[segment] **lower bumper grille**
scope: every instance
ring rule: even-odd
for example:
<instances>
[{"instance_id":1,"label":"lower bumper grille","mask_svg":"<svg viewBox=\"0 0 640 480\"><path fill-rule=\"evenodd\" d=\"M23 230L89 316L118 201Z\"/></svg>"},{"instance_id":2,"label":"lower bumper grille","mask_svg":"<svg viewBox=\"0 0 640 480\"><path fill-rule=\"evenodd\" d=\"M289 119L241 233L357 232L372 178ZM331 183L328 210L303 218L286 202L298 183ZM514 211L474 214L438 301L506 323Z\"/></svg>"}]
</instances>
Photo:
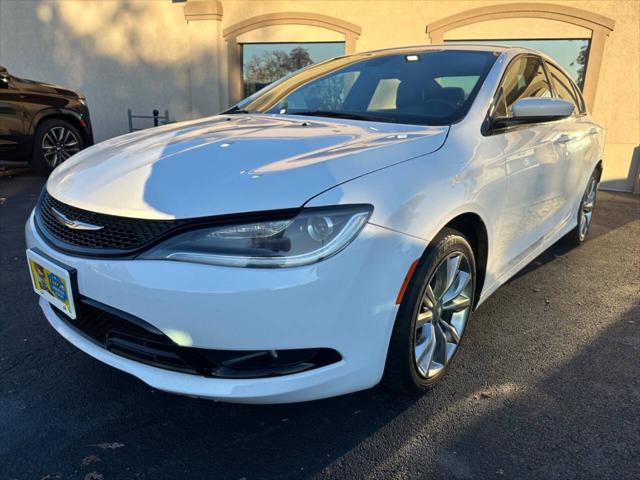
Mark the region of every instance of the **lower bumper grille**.
<instances>
[{"instance_id":1,"label":"lower bumper grille","mask_svg":"<svg viewBox=\"0 0 640 480\"><path fill-rule=\"evenodd\" d=\"M261 378L279 376L302 372L338 362L342 358L336 350L325 348L250 351L216 350L179 346L158 329L138 318L86 298L80 298L77 319L73 320L56 308L52 307L59 318L93 342L115 354L146 364L165 369L209 377L224 378Z\"/></svg>"}]
</instances>

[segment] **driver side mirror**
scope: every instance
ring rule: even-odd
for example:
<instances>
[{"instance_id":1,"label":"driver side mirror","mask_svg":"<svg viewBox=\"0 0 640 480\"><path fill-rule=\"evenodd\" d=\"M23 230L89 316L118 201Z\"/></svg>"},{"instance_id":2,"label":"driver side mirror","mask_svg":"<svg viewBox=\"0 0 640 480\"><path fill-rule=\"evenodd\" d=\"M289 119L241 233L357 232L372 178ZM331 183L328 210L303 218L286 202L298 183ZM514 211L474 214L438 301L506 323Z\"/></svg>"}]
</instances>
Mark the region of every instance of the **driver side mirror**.
<instances>
[{"instance_id":1,"label":"driver side mirror","mask_svg":"<svg viewBox=\"0 0 640 480\"><path fill-rule=\"evenodd\" d=\"M513 115L509 117L497 117L493 120L492 127L498 129L518 125L551 121L558 120L569 117L572 113L574 109L574 103L561 99L553 98L530 97L521 99L515 102L512 106L512 111Z\"/></svg>"},{"instance_id":2,"label":"driver side mirror","mask_svg":"<svg viewBox=\"0 0 640 480\"><path fill-rule=\"evenodd\" d=\"M9 77L8 72L6 68L0 65L0 89L5 89L9 87Z\"/></svg>"}]
</instances>

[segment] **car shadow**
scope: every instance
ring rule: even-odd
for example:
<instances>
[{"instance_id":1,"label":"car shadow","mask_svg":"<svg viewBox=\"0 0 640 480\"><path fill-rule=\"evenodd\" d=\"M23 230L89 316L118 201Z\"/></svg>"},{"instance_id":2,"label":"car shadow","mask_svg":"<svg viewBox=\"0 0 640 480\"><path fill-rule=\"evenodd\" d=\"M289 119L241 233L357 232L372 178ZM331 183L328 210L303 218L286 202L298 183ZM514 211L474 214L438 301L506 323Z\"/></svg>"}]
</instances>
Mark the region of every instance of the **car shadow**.
<instances>
[{"instance_id":1,"label":"car shadow","mask_svg":"<svg viewBox=\"0 0 640 480\"><path fill-rule=\"evenodd\" d=\"M454 452L458 470L473 471L473 478L627 478L630 473L637 470L637 445L640 440L640 421L637 415L637 408L640 401L638 356L640 352L640 304L628 310L567 362L537 383L529 387L516 383L499 385L486 394L499 400L497 408L490 408L469 427L459 432L442 447L443 451ZM509 454L503 452L507 443ZM415 472L408 471L409 477Z\"/></svg>"}]
</instances>

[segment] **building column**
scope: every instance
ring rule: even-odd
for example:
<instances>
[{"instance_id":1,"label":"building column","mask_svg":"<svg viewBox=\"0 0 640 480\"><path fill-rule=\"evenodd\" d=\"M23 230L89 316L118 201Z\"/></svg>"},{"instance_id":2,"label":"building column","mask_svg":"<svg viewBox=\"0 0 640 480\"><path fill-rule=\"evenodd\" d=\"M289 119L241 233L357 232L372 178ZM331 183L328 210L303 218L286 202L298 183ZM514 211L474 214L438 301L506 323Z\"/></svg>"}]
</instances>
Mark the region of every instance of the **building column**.
<instances>
[{"instance_id":1,"label":"building column","mask_svg":"<svg viewBox=\"0 0 640 480\"><path fill-rule=\"evenodd\" d=\"M189 72L191 115L192 119L215 114L226 108L226 95L224 94L226 73L222 71L223 62L221 60L223 54L221 22L223 11L221 2L217 0L196 0L185 3L183 12L188 25L187 27L189 40Z\"/></svg>"}]
</instances>

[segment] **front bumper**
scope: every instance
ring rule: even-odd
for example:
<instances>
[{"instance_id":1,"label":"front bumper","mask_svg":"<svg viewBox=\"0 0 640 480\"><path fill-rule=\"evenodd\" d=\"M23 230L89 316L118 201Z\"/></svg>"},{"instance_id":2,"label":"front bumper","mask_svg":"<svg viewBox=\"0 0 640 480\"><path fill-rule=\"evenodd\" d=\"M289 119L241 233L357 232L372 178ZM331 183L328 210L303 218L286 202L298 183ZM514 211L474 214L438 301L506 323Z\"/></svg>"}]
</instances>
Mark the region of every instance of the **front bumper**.
<instances>
[{"instance_id":1,"label":"front bumper","mask_svg":"<svg viewBox=\"0 0 640 480\"><path fill-rule=\"evenodd\" d=\"M295 268L269 269L229 268L169 261L94 259L65 255L50 247L38 234L31 216L26 226L27 245L77 270L78 294L137 317L155 327L181 346L225 350L277 350L311 348L331 348L340 353L342 359L336 363L295 374L259 379L219 379L172 371L140 363L110 352L91 341L61 320L45 300L40 303L49 322L67 340L95 358L137 377L157 389L178 393L227 401L254 403L274 403L302 401L328 397L368 388L379 382L383 372L389 340L397 310L396 297L410 264L421 255L426 245L422 241L373 225L367 225L353 243L337 255L317 264Z\"/></svg>"}]
</instances>

